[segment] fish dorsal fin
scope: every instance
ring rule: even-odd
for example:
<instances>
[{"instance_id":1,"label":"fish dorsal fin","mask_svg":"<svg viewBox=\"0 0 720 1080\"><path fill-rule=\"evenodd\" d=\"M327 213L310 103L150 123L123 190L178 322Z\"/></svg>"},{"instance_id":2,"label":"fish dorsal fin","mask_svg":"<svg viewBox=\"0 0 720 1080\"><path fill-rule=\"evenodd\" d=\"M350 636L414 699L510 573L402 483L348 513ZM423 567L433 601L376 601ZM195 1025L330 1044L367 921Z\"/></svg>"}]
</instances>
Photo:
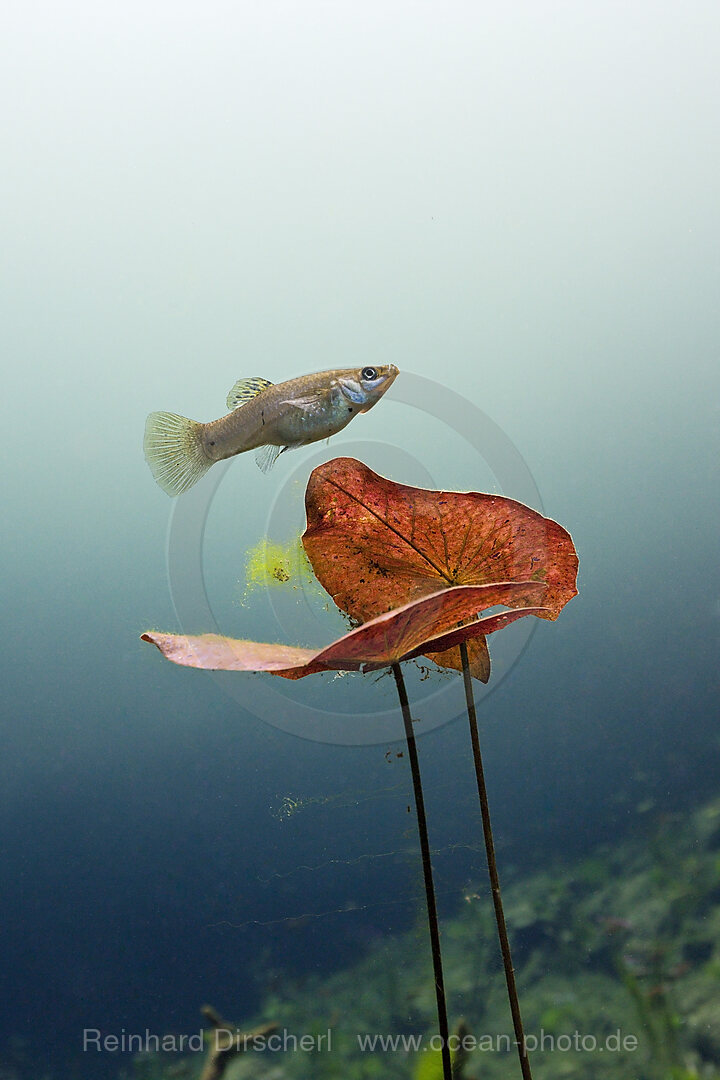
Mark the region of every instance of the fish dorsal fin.
<instances>
[{"instance_id":1,"label":"fish dorsal fin","mask_svg":"<svg viewBox=\"0 0 720 1080\"><path fill-rule=\"evenodd\" d=\"M238 380L234 385L228 394L226 401L227 406L230 411L238 408L243 405L265 389L273 385L269 380L259 377L253 377Z\"/></svg>"}]
</instances>

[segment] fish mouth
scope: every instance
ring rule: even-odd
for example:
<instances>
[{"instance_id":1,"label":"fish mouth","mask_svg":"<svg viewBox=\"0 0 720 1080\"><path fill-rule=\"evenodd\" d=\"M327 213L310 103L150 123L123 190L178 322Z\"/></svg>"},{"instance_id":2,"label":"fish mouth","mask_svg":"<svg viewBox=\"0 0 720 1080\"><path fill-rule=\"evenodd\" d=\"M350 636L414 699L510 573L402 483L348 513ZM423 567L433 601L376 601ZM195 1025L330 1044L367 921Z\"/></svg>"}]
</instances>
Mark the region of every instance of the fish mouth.
<instances>
[{"instance_id":1,"label":"fish mouth","mask_svg":"<svg viewBox=\"0 0 720 1080\"><path fill-rule=\"evenodd\" d=\"M393 364L388 364L378 370L384 374L384 378L376 386L377 400L385 394L399 374L399 370L397 366Z\"/></svg>"},{"instance_id":2,"label":"fish mouth","mask_svg":"<svg viewBox=\"0 0 720 1080\"><path fill-rule=\"evenodd\" d=\"M384 369L386 373L383 381L378 385L379 397L383 396L395 380L399 374L399 370L397 366L393 364L389 364Z\"/></svg>"}]
</instances>

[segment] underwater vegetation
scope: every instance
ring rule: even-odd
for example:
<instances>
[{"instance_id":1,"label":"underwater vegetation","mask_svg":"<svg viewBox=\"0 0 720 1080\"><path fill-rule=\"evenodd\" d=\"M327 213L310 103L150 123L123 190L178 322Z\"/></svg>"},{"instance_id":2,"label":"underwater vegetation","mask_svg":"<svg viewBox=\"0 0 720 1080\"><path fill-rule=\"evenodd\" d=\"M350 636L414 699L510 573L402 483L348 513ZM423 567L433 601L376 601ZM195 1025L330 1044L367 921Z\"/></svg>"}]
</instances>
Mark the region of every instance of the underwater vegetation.
<instances>
[{"instance_id":1,"label":"underwater vegetation","mask_svg":"<svg viewBox=\"0 0 720 1080\"><path fill-rule=\"evenodd\" d=\"M529 876L516 871L504 891L528 1038L538 1040L532 1067L538 1080L617 1080L718 1080L720 1076L720 797L687 816L659 815L621 842L603 845L577 862L556 861ZM224 1080L434 1080L443 1076L438 1052L420 1049L434 1012L434 997L415 930L375 944L355 966L325 978L314 976L297 983L290 976L265 998L260 1014L243 1026L249 1032L277 1023L292 1032L333 1031L332 1053L293 1051L285 1053L250 1052L228 1058ZM474 1036L477 1048L452 1062L461 1080L500 1080L508 1075L512 1045L492 942L493 916L485 894L470 885L460 899L458 913L444 922L443 949L447 993L454 1012L465 1019L454 1030ZM162 1054L140 1058L127 1076L135 1080L199 1080L207 1063L196 1057L169 1062ZM406 1037L394 1052L360 1050L356 1033L392 1030Z\"/></svg>"},{"instance_id":2,"label":"underwater vegetation","mask_svg":"<svg viewBox=\"0 0 720 1080\"><path fill-rule=\"evenodd\" d=\"M262 671L293 680L324 670L392 670L397 689L411 770L423 871L440 1042L441 1080L460 1076L461 1062L453 1066L436 901L421 775L411 712L400 663L423 654L440 666L462 671L495 918L520 1066L524 1080L532 1080L501 894L483 770L471 677L487 682L491 672L486 636L527 615L556 620L564 605L576 594L577 557L569 535L562 527L514 500L472 492L431 491L394 483L351 458L328 462L313 471L306 493L307 528L302 541L316 576L341 610L360 625L322 650L231 639L218 635L189 636L150 632L141 635L176 664L215 670ZM509 610L482 616L477 614L501 605Z\"/></svg>"},{"instance_id":3,"label":"underwater vegetation","mask_svg":"<svg viewBox=\"0 0 720 1080\"><path fill-rule=\"evenodd\" d=\"M246 552L244 574L245 591L243 597L243 602L254 589L281 588L289 584L297 589L310 585L315 581L312 570L299 539L283 544L263 537Z\"/></svg>"},{"instance_id":4,"label":"underwater vegetation","mask_svg":"<svg viewBox=\"0 0 720 1080\"><path fill-rule=\"evenodd\" d=\"M514 582L541 606L523 612L555 620L563 607L576 593L577 557L569 535L562 527L513 500L476 493L430 491L391 482L353 459L342 459L317 468L310 478L306 498L308 527L303 541L317 576L341 609L361 620L396 604L401 597L424 595L439 587L452 590L485 582ZM491 676L485 633L465 634L467 624L442 640L428 643L424 653L439 666L462 670L493 904L521 1070L525 1080L531 1080L509 942L503 910L471 680L471 674L485 683ZM442 966L427 839L421 816L422 791L408 704L398 663L392 665L401 702L415 789L435 975L444 1080L450 1080L453 1071L448 1045L449 1034L442 980ZM518 605L529 601L519 596L504 600L519 615ZM339 570L348 563L356 570L351 576ZM532 581L544 586L541 594L532 593Z\"/></svg>"}]
</instances>

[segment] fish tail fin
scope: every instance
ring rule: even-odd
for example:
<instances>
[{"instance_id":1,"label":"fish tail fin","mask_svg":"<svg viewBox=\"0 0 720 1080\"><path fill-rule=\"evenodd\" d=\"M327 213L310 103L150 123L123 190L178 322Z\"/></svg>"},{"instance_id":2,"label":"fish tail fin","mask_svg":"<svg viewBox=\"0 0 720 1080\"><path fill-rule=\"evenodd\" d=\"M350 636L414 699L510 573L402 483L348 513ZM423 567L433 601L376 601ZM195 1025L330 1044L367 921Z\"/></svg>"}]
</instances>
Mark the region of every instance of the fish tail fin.
<instances>
[{"instance_id":1,"label":"fish tail fin","mask_svg":"<svg viewBox=\"0 0 720 1080\"><path fill-rule=\"evenodd\" d=\"M182 494L200 479L213 463L212 459L208 458L203 447L202 434L203 424L169 412L153 412L147 417L144 440L144 454L155 480L168 495L175 496Z\"/></svg>"}]
</instances>

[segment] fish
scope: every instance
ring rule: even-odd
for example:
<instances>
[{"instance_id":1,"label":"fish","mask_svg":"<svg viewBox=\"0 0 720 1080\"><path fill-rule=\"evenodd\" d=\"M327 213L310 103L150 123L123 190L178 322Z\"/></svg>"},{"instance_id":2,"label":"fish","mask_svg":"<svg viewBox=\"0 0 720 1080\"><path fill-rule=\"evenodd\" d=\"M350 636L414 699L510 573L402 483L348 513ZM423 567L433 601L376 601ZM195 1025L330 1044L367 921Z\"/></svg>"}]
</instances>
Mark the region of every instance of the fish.
<instances>
[{"instance_id":1,"label":"fish","mask_svg":"<svg viewBox=\"0 0 720 1080\"><path fill-rule=\"evenodd\" d=\"M189 490L215 463L251 450L256 450L256 463L266 473L283 452L329 438L343 429L357 414L368 412L386 392L400 372L394 364L340 369L309 374L277 384L260 377L244 378L237 381L228 394L226 404L230 411L219 419L204 424L170 412L153 412L147 417L144 439L145 458L158 485L170 496L177 496Z\"/></svg>"}]
</instances>

